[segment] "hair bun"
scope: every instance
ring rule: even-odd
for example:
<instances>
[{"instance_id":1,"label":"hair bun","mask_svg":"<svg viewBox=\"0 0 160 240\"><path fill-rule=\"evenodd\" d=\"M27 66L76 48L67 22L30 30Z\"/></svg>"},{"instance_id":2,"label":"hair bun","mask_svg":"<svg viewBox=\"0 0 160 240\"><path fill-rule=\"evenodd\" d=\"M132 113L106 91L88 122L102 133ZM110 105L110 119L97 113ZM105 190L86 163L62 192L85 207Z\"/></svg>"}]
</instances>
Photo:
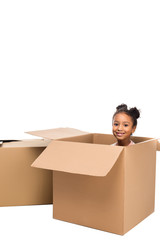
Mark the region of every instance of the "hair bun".
<instances>
[{"instance_id":1,"label":"hair bun","mask_svg":"<svg viewBox=\"0 0 160 240\"><path fill-rule=\"evenodd\" d=\"M135 107L133 108L132 108L128 111L133 115L134 115L137 120L140 116L140 111Z\"/></svg>"},{"instance_id":2,"label":"hair bun","mask_svg":"<svg viewBox=\"0 0 160 240\"><path fill-rule=\"evenodd\" d=\"M125 104L120 104L122 105L118 105L116 108L117 111L122 110L127 110L127 105Z\"/></svg>"},{"instance_id":3,"label":"hair bun","mask_svg":"<svg viewBox=\"0 0 160 240\"><path fill-rule=\"evenodd\" d=\"M116 111L113 116L113 120L115 116L115 115L120 113L124 113L131 117L133 122L133 126L137 126L137 120L140 116L140 112L136 107L128 109L127 105L125 104L120 104L122 105L118 105L116 108Z\"/></svg>"}]
</instances>

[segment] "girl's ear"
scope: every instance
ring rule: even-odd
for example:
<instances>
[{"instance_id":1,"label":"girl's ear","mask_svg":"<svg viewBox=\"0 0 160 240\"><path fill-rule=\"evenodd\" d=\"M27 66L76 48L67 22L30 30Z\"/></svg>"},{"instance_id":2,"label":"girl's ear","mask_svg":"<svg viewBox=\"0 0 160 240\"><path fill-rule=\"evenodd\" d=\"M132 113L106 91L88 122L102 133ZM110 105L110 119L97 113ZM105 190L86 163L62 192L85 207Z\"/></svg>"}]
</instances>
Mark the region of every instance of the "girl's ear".
<instances>
[{"instance_id":1,"label":"girl's ear","mask_svg":"<svg viewBox=\"0 0 160 240\"><path fill-rule=\"evenodd\" d=\"M135 132L136 128L136 127L135 125L132 129L132 134Z\"/></svg>"}]
</instances>

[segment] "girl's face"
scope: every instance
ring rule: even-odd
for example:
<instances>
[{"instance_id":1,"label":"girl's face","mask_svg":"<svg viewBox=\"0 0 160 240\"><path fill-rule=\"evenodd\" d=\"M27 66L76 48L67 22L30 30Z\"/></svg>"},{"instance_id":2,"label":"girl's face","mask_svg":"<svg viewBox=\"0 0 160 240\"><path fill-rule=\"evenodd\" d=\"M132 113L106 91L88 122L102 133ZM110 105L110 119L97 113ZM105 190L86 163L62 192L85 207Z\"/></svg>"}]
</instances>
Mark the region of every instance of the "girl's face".
<instances>
[{"instance_id":1,"label":"girl's face","mask_svg":"<svg viewBox=\"0 0 160 240\"><path fill-rule=\"evenodd\" d=\"M131 134L135 131L136 127L135 125L133 128L133 122L131 117L126 114L122 112L115 115L113 119L113 129L112 127L113 134L116 138L120 145L127 146L130 142L130 138Z\"/></svg>"}]
</instances>

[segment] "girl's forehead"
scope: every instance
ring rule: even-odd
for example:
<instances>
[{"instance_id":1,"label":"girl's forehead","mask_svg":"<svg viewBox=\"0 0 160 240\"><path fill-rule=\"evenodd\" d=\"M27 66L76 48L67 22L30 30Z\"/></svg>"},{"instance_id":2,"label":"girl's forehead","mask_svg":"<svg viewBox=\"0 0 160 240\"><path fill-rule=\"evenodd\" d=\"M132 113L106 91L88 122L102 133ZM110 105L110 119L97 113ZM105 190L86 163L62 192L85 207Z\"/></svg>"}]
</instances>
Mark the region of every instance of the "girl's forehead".
<instances>
[{"instance_id":1,"label":"girl's forehead","mask_svg":"<svg viewBox=\"0 0 160 240\"><path fill-rule=\"evenodd\" d=\"M122 112L123 113L118 113L114 116L113 121L127 122L132 122L132 119L130 115L129 117L126 113Z\"/></svg>"}]
</instances>

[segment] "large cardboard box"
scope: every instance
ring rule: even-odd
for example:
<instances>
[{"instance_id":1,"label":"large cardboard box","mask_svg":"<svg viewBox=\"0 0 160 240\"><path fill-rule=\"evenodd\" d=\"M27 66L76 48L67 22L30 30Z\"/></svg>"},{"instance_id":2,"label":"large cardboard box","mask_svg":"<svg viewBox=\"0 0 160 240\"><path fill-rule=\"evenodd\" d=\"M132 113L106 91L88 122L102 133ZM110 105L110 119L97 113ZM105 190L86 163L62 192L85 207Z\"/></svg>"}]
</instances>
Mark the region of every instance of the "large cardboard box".
<instances>
[{"instance_id":1,"label":"large cardboard box","mask_svg":"<svg viewBox=\"0 0 160 240\"><path fill-rule=\"evenodd\" d=\"M24 140L18 141L10 140L0 141L0 206L20 206L24 205L45 204L51 204L53 201L52 171L49 171L41 169L32 168L31 165L35 160L44 150L49 144L50 140L38 139L34 140ZM72 129L65 129L65 131L61 128L51 131L41 131L44 133L42 135L48 134L52 134L52 139L59 139L63 137L73 136L84 133L80 131ZM48 135L44 138L48 139Z\"/></svg>"},{"instance_id":2,"label":"large cardboard box","mask_svg":"<svg viewBox=\"0 0 160 240\"><path fill-rule=\"evenodd\" d=\"M0 150L0 206L17 206L37 204L47 204L52 203L52 172L41 169L37 169L31 168L31 165L34 161L41 153L45 149L49 142L44 140L23 140L21 141L7 141L1 143Z\"/></svg>"},{"instance_id":3,"label":"large cardboard box","mask_svg":"<svg viewBox=\"0 0 160 240\"><path fill-rule=\"evenodd\" d=\"M53 213L54 218L106 231L122 235L131 229L154 211L155 193L155 179L156 157L156 150L160 148L159 143L157 145L157 139L138 137L132 137L132 140L137 144L126 147L114 146L110 145L115 142L115 138L111 135L105 134L84 134L80 136L71 137L58 140L53 140L32 165L34 167L53 170L53 200L54 204Z\"/></svg>"}]
</instances>

